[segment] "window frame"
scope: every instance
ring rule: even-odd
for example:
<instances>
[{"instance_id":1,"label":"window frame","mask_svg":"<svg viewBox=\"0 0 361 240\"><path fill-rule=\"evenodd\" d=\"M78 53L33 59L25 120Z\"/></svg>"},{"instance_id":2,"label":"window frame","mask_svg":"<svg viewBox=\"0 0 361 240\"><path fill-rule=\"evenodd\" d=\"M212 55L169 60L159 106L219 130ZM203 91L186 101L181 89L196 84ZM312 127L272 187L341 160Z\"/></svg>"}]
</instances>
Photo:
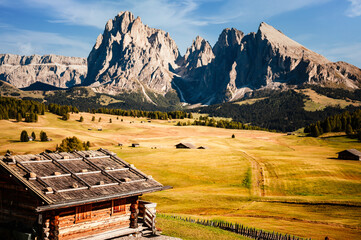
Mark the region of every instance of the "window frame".
<instances>
[{"instance_id":1,"label":"window frame","mask_svg":"<svg viewBox=\"0 0 361 240\"><path fill-rule=\"evenodd\" d=\"M87 205L76 206L75 217L75 223L83 222L87 221L91 221L92 217L92 204L85 204Z\"/></svg>"}]
</instances>

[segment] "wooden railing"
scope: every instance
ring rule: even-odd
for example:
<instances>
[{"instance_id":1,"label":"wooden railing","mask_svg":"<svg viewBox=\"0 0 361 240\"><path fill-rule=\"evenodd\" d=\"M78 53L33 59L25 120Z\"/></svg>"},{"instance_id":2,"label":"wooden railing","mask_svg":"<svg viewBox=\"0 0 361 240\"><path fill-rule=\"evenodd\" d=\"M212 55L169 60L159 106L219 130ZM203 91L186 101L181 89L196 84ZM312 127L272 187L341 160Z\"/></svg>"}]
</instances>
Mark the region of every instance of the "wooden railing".
<instances>
[{"instance_id":1,"label":"wooden railing","mask_svg":"<svg viewBox=\"0 0 361 240\"><path fill-rule=\"evenodd\" d=\"M156 224L156 203L154 203L143 201L139 201L139 217L141 217L142 218L145 225L146 226L151 230L153 235L155 235L157 232L155 224Z\"/></svg>"},{"instance_id":2,"label":"wooden railing","mask_svg":"<svg viewBox=\"0 0 361 240\"><path fill-rule=\"evenodd\" d=\"M144 218L144 222L151 230L153 235L157 234L156 233L155 221L156 215L154 214L145 206L144 216L143 220Z\"/></svg>"}]
</instances>

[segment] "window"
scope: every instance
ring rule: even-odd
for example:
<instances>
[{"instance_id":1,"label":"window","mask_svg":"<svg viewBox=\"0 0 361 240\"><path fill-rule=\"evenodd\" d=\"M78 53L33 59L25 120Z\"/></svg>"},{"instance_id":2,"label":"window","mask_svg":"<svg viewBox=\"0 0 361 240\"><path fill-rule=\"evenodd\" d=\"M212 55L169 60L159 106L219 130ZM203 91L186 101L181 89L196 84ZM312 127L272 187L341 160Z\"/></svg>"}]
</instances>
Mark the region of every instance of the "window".
<instances>
[{"instance_id":1,"label":"window","mask_svg":"<svg viewBox=\"0 0 361 240\"><path fill-rule=\"evenodd\" d=\"M84 221L89 220L91 219L92 211L92 205L90 204L86 205L84 205L76 207L76 221L74 222L80 222Z\"/></svg>"},{"instance_id":2,"label":"window","mask_svg":"<svg viewBox=\"0 0 361 240\"><path fill-rule=\"evenodd\" d=\"M112 209L112 214L126 214L126 199L116 199L118 200L113 200Z\"/></svg>"}]
</instances>

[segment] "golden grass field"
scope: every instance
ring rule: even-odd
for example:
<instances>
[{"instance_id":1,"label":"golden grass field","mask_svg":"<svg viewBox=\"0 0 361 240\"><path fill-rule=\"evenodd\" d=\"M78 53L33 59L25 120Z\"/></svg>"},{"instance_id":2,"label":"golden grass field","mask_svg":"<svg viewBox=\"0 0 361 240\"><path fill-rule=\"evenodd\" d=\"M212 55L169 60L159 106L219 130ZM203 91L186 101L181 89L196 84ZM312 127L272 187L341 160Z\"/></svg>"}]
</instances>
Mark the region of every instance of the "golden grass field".
<instances>
[{"instance_id":1,"label":"golden grass field","mask_svg":"<svg viewBox=\"0 0 361 240\"><path fill-rule=\"evenodd\" d=\"M83 141L90 141L94 149L101 147L115 152L121 157L165 185L171 185L174 189L145 195L144 199L158 203L158 212L173 215L191 216L196 218L217 219L241 223L245 225L271 231L275 231L315 239L323 239L328 236L332 239L361 239L361 161L346 161L335 159L338 151L351 148L361 149L361 143L341 136L322 138L313 138L260 131L232 130L198 126L175 126L175 122L157 120L141 123L144 119L125 117L100 114L95 114L96 122L90 121L93 115L88 113L72 114L69 121L61 121L57 115L47 113L36 123L29 123L1 120L0 154L4 154L8 148L18 154L42 152L46 149L54 149L65 137L76 136ZM189 236L181 233L188 225L175 221L160 219L159 224L165 233L187 239L203 239L196 234ZM29 134L34 130L38 138L41 129L54 141L49 142L19 142L21 130L27 130ZM174 145L180 142L189 142L199 146L206 146L210 149L175 149ZM203 235L208 239L220 239L218 233ZM128 147L133 142L141 143L139 148ZM228 235L224 239L239 239L238 236ZM84 118L84 122L77 122L81 114ZM118 147L117 143L123 143L123 147ZM231 134L235 134L236 138L232 139ZM100 127L104 131L96 131ZM102 120L98 122L100 116Z\"/></svg>"}]
</instances>

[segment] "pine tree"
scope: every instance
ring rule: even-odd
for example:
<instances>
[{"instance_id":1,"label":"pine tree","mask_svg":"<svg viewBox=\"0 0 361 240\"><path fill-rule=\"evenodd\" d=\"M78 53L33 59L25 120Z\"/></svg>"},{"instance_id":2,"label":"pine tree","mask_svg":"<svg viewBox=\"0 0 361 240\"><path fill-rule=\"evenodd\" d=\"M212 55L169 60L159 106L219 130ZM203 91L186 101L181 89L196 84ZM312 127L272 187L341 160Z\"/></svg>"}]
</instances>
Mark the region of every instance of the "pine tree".
<instances>
[{"instance_id":1,"label":"pine tree","mask_svg":"<svg viewBox=\"0 0 361 240\"><path fill-rule=\"evenodd\" d=\"M331 125L329 120L328 117L325 123L324 133L325 132L328 133L326 132L331 132L332 128L331 130Z\"/></svg>"},{"instance_id":2,"label":"pine tree","mask_svg":"<svg viewBox=\"0 0 361 240\"><path fill-rule=\"evenodd\" d=\"M101 117L99 117L98 122L101 122Z\"/></svg>"},{"instance_id":3,"label":"pine tree","mask_svg":"<svg viewBox=\"0 0 361 240\"><path fill-rule=\"evenodd\" d=\"M109 123L112 123L112 119L109 119Z\"/></svg>"},{"instance_id":4,"label":"pine tree","mask_svg":"<svg viewBox=\"0 0 361 240\"><path fill-rule=\"evenodd\" d=\"M16 117L17 122L21 122L22 121L22 117L21 113L18 113L17 115L17 119Z\"/></svg>"},{"instance_id":5,"label":"pine tree","mask_svg":"<svg viewBox=\"0 0 361 240\"><path fill-rule=\"evenodd\" d=\"M36 138L35 132L32 132L31 135L33 139L34 142Z\"/></svg>"},{"instance_id":6,"label":"pine tree","mask_svg":"<svg viewBox=\"0 0 361 240\"><path fill-rule=\"evenodd\" d=\"M354 134L351 124L347 124L346 129L346 131L345 131L348 136L350 136Z\"/></svg>"},{"instance_id":7,"label":"pine tree","mask_svg":"<svg viewBox=\"0 0 361 240\"><path fill-rule=\"evenodd\" d=\"M28 142L29 140L28 134L26 130L24 130L21 132L20 141L23 142Z\"/></svg>"},{"instance_id":8,"label":"pine tree","mask_svg":"<svg viewBox=\"0 0 361 240\"><path fill-rule=\"evenodd\" d=\"M83 122L84 120L83 116L80 116L79 122Z\"/></svg>"},{"instance_id":9,"label":"pine tree","mask_svg":"<svg viewBox=\"0 0 361 240\"><path fill-rule=\"evenodd\" d=\"M95 116L93 116L91 121L95 121Z\"/></svg>"},{"instance_id":10,"label":"pine tree","mask_svg":"<svg viewBox=\"0 0 361 240\"><path fill-rule=\"evenodd\" d=\"M40 140L43 141L47 141L48 139L47 134L43 131L41 131L40 134Z\"/></svg>"},{"instance_id":11,"label":"pine tree","mask_svg":"<svg viewBox=\"0 0 361 240\"><path fill-rule=\"evenodd\" d=\"M232 138L235 138L235 134L232 134Z\"/></svg>"}]
</instances>

